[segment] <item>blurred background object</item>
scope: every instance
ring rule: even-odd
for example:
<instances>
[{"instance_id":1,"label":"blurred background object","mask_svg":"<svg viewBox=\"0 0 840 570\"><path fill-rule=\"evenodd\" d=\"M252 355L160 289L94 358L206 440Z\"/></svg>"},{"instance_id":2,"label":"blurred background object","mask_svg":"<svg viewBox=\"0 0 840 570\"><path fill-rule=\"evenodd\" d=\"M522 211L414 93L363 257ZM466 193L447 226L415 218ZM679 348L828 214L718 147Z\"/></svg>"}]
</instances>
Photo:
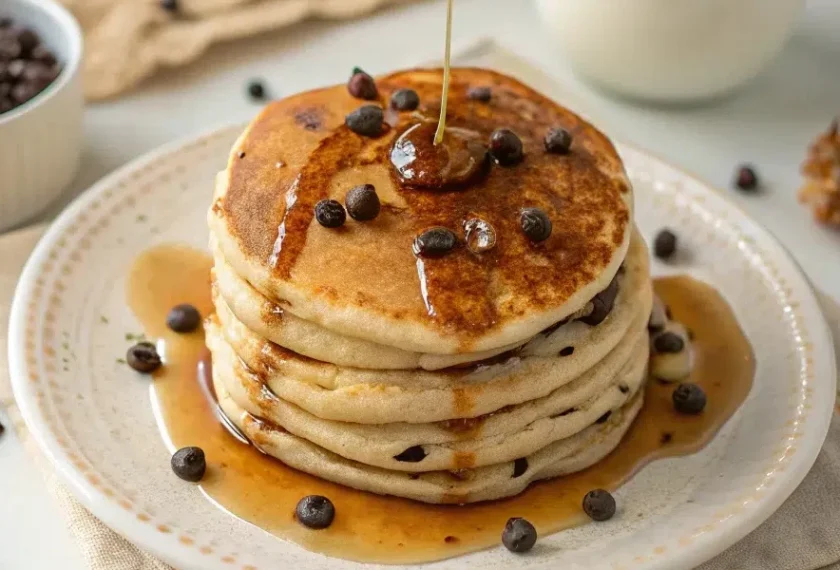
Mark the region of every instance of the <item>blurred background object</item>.
<instances>
[{"instance_id":1,"label":"blurred background object","mask_svg":"<svg viewBox=\"0 0 840 570\"><path fill-rule=\"evenodd\" d=\"M698 101L726 94L756 76L783 47L804 5L804 0L536 0L544 21L569 62L580 76L609 91L629 97L664 102Z\"/></svg>"}]
</instances>

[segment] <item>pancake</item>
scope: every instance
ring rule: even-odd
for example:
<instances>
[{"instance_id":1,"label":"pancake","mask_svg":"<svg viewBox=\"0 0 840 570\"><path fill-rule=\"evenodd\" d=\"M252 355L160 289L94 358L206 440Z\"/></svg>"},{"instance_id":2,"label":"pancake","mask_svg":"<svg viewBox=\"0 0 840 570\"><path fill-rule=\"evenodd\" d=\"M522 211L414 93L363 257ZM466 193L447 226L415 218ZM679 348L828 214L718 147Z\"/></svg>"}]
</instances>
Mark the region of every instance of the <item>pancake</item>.
<instances>
[{"instance_id":1,"label":"pancake","mask_svg":"<svg viewBox=\"0 0 840 570\"><path fill-rule=\"evenodd\" d=\"M616 376L610 377L597 366L575 380L544 397L467 421L459 420L426 424L393 423L374 425L323 420L276 396L262 381L238 360L230 347L224 344L217 346L213 354L213 372L216 382L222 384L234 402L247 412L347 459L391 470L414 472L469 468L511 461L531 454L552 442L569 437L587 428L605 415L623 406L642 387L647 365L646 339L640 339L640 345ZM421 446L424 455L420 461L407 462L398 458L408 450Z\"/></svg>"},{"instance_id":2,"label":"pancake","mask_svg":"<svg viewBox=\"0 0 840 570\"><path fill-rule=\"evenodd\" d=\"M463 189L443 192L408 188L400 183L387 155L396 138L416 124L436 118L441 90L441 70L418 70L395 73L376 80L383 108L394 91L401 88L416 89L422 103L417 113L387 111L390 127L378 138L361 137L344 126L345 116L362 105L343 85L308 92L268 104L234 146L227 168L217 187L207 219L222 256L238 274L285 312L338 334L421 354L483 353L522 343L575 312L611 283L626 255L632 226L632 191L614 147L604 135L577 116L514 79L483 69L455 69L452 73L448 121L451 133L468 128L484 141L498 127L512 128L522 140L526 159L519 166L493 166L491 173ZM464 246L439 259L416 259L411 247L416 235L433 226L447 227L463 238L465 222L479 218L496 230L496 247L478 255ZM383 208L377 219L330 230L313 221L313 206L320 199L331 198L343 202L348 189L361 184L374 184ZM536 206L547 212L555 227L546 241L532 244L519 227L519 210ZM548 127L563 126L574 135L574 151L562 156L545 152L542 141ZM492 86L494 98L488 103L469 100L466 91L475 85Z\"/></svg>"},{"instance_id":3,"label":"pancake","mask_svg":"<svg viewBox=\"0 0 840 570\"><path fill-rule=\"evenodd\" d=\"M214 385L223 411L261 451L294 468L330 481L373 493L399 496L423 502L459 504L502 498L521 493L531 482L580 471L598 462L617 446L641 408L644 393L639 392L631 401L615 412L603 424L596 424L568 438L557 441L526 457L527 468L521 476L515 477L514 462L510 462L454 472L444 471L417 473L398 472L367 465L346 459L269 423L262 421L247 413L233 401L222 384L215 380Z\"/></svg>"},{"instance_id":4,"label":"pancake","mask_svg":"<svg viewBox=\"0 0 840 570\"><path fill-rule=\"evenodd\" d=\"M342 366L373 369L416 369L437 370L462 364L484 360L522 345L508 346L486 352L443 355L415 353L349 336L342 336L316 324L299 318L267 299L241 278L214 247L214 275L219 294L238 320L255 333L283 347L304 356ZM643 302L649 282L647 249L638 231L634 230L622 273L617 276L618 291L611 314L599 325L602 343L607 350L623 335L632 320L635 307ZM549 356L555 355L564 348L588 343L594 327L582 322L570 322L558 327L553 327L550 334L541 333L522 348L521 355Z\"/></svg>"}]
</instances>

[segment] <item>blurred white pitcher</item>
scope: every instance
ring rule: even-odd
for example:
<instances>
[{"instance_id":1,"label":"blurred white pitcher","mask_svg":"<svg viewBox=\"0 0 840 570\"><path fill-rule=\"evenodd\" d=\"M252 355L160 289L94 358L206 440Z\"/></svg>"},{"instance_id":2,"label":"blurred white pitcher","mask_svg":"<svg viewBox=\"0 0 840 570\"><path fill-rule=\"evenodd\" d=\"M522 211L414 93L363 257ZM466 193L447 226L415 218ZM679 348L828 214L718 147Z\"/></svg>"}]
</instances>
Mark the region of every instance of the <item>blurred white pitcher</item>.
<instances>
[{"instance_id":1,"label":"blurred white pitcher","mask_svg":"<svg viewBox=\"0 0 840 570\"><path fill-rule=\"evenodd\" d=\"M781 50L804 4L804 0L536 0L544 21L566 53L569 61L578 74L607 89L631 97L667 102L691 101L722 95L751 79Z\"/></svg>"}]
</instances>

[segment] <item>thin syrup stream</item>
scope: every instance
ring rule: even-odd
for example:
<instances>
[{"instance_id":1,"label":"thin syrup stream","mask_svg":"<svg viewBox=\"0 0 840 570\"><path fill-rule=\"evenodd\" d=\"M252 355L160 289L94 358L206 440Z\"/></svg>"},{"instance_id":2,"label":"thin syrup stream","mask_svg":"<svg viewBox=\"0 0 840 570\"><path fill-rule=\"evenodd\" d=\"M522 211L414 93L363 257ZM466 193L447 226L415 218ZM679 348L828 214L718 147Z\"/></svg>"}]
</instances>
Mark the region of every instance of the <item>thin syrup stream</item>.
<instances>
[{"instance_id":1,"label":"thin syrup stream","mask_svg":"<svg viewBox=\"0 0 840 570\"><path fill-rule=\"evenodd\" d=\"M451 58L451 40L453 0L447 0L447 12L446 41L444 65L444 75L441 104L441 111L437 130L434 139L434 144L437 145L443 141L446 119L448 96L450 80Z\"/></svg>"}]
</instances>

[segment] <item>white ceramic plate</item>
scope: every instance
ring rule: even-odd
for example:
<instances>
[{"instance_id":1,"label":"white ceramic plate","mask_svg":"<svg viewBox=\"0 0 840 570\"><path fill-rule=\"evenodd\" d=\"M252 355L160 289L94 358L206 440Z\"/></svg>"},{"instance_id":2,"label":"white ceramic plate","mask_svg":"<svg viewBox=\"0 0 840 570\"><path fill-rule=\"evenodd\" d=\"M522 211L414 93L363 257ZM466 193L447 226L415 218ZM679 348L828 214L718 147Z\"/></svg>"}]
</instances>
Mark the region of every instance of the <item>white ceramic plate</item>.
<instances>
[{"instance_id":1,"label":"white ceramic plate","mask_svg":"<svg viewBox=\"0 0 840 570\"><path fill-rule=\"evenodd\" d=\"M234 126L179 144L168 146L104 179L69 207L45 235L25 268L13 306L10 336L10 363L16 398L30 430L74 493L97 516L126 537L181 569L356 568L358 564L325 558L278 539L220 510L202 495L198 487L181 483L169 470L169 453L155 425L146 382L115 360L127 349L126 333L140 331L124 301L124 278L134 256L157 242L183 242L203 248L207 241L205 215L216 174L242 126ZM828 428L835 395L835 365L829 332L806 280L781 248L764 230L703 183L631 147L620 147L637 195L637 221L648 238L663 224L676 229L690 258L669 269L692 274L715 285L728 298L754 347L758 363L757 378L749 399L709 447L694 456L659 461L644 469L617 493L623 514L606 524L590 525L543 538L532 555L516 559L518 567L580 569L687 568L706 560L744 536L772 513L801 481L816 457ZM497 567L511 562L510 553L497 548L431 565L436 569Z\"/></svg>"}]
</instances>

